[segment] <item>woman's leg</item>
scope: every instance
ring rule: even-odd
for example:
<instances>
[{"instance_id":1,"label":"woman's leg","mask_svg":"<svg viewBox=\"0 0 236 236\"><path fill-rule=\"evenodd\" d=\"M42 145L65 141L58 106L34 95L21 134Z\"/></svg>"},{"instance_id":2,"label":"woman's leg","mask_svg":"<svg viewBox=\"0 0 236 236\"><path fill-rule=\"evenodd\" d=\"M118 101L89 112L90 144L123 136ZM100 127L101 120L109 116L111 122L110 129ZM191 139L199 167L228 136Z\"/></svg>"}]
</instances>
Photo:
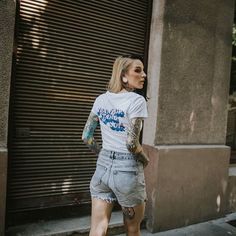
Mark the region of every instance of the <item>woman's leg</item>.
<instances>
[{"instance_id":1,"label":"woman's leg","mask_svg":"<svg viewBox=\"0 0 236 236\"><path fill-rule=\"evenodd\" d=\"M139 236L141 235L140 230L140 225L143 219L144 215L145 207L145 203L132 207L122 207L123 214L124 218L124 222L127 234L127 236Z\"/></svg>"},{"instance_id":2,"label":"woman's leg","mask_svg":"<svg viewBox=\"0 0 236 236\"><path fill-rule=\"evenodd\" d=\"M107 231L108 226L110 219L113 206L113 203L109 203L105 201L100 199L92 198L92 209L91 224L91 228L89 236L105 236Z\"/></svg>"}]
</instances>

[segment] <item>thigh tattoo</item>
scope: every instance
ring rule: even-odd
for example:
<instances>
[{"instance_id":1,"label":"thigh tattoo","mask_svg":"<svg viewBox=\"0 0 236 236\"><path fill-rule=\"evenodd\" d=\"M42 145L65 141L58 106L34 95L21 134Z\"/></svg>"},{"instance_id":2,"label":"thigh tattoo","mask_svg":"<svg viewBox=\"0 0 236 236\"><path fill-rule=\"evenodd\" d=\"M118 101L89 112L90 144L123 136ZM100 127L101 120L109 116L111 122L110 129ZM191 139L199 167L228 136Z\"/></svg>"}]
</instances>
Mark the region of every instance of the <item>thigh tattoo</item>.
<instances>
[{"instance_id":1,"label":"thigh tattoo","mask_svg":"<svg viewBox=\"0 0 236 236\"><path fill-rule=\"evenodd\" d=\"M130 219L128 220L134 219L135 215L135 211L133 207L122 207L123 214L125 219Z\"/></svg>"}]
</instances>

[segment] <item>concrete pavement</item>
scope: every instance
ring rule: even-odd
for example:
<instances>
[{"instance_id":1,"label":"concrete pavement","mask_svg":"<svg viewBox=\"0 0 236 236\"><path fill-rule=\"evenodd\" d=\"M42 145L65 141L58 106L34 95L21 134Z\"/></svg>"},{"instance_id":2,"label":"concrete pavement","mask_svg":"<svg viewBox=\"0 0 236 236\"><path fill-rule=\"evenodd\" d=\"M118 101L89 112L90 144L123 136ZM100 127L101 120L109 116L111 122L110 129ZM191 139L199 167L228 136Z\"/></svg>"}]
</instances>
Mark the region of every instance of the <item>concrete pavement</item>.
<instances>
[{"instance_id":1,"label":"concrete pavement","mask_svg":"<svg viewBox=\"0 0 236 236\"><path fill-rule=\"evenodd\" d=\"M71 236L87 236L89 231L90 223L90 216L85 217L64 219L46 222L42 221L36 223L18 226L13 227L7 230L6 236ZM142 236L236 236L236 228L228 223L226 222L235 221L236 226L236 213L232 213L222 218L188 226L181 228L153 234L148 232L147 230L142 230ZM112 217L110 224L109 235L126 236L120 233L123 232L122 213L120 212L113 212Z\"/></svg>"},{"instance_id":2,"label":"concrete pavement","mask_svg":"<svg viewBox=\"0 0 236 236\"><path fill-rule=\"evenodd\" d=\"M142 236L236 236L236 227L234 227L228 223L227 222L231 221L235 221L236 223L236 213L232 213L223 218L218 219L196 224L181 228L153 234L148 232L147 230L142 230ZM119 236L125 236L125 234L119 234L121 235L116 235Z\"/></svg>"}]
</instances>

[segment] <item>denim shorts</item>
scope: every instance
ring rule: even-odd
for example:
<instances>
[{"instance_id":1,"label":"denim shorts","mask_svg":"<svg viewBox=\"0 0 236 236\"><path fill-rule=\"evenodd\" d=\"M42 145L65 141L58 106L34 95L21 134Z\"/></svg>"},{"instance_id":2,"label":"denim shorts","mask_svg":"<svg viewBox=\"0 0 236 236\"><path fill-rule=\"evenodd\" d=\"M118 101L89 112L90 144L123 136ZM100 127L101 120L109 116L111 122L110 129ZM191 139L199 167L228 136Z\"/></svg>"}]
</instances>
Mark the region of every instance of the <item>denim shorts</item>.
<instances>
[{"instance_id":1,"label":"denim shorts","mask_svg":"<svg viewBox=\"0 0 236 236\"><path fill-rule=\"evenodd\" d=\"M96 169L90 183L90 191L92 197L104 200L108 202L118 201L119 204L123 207L133 207L142 203L146 200L146 191L144 175L143 164L135 159L134 155L130 153L123 153L106 150L102 149L99 154Z\"/></svg>"}]
</instances>

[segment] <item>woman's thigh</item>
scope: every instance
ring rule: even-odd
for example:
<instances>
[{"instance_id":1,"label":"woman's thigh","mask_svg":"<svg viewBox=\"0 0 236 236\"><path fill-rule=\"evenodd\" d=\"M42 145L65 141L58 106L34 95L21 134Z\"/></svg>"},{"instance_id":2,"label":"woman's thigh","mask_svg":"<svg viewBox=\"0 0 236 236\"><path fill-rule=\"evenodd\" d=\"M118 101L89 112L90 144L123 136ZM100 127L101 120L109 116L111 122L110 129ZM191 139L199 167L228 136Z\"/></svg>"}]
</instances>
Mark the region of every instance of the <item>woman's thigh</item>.
<instances>
[{"instance_id":1,"label":"woman's thigh","mask_svg":"<svg viewBox=\"0 0 236 236\"><path fill-rule=\"evenodd\" d=\"M113 203L110 203L100 199L94 198L92 198L92 206L91 225L91 230L90 235L93 235L93 232L102 232L107 230L108 224L110 219L113 206Z\"/></svg>"},{"instance_id":2,"label":"woman's thigh","mask_svg":"<svg viewBox=\"0 0 236 236\"><path fill-rule=\"evenodd\" d=\"M145 207L145 203L143 203L133 207L122 207L123 214L124 218L124 222L126 227L128 230L129 231L139 231L140 227L140 225L144 217Z\"/></svg>"}]
</instances>

